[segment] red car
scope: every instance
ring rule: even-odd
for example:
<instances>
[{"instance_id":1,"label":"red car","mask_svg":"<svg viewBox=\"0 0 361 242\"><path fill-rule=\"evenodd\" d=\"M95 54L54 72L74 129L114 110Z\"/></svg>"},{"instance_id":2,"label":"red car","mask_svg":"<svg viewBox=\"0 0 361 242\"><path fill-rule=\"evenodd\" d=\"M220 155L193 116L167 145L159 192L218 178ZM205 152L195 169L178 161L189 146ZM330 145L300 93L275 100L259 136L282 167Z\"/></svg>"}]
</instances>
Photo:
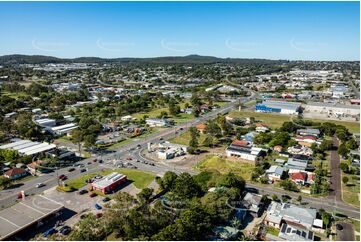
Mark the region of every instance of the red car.
<instances>
[{"instance_id":1,"label":"red car","mask_svg":"<svg viewBox=\"0 0 361 242\"><path fill-rule=\"evenodd\" d=\"M131 157L127 157L126 160L132 160L132 158Z\"/></svg>"},{"instance_id":2,"label":"red car","mask_svg":"<svg viewBox=\"0 0 361 242\"><path fill-rule=\"evenodd\" d=\"M66 180L67 178L67 176L63 174L59 176L58 179L62 180Z\"/></svg>"},{"instance_id":3,"label":"red car","mask_svg":"<svg viewBox=\"0 0 361 242\"><path fill-rule=\"evenodd\" d=\"M89 196L92 197L94 197L98 195L95 193L90 193Z\"/></svg>"}]
</instances>

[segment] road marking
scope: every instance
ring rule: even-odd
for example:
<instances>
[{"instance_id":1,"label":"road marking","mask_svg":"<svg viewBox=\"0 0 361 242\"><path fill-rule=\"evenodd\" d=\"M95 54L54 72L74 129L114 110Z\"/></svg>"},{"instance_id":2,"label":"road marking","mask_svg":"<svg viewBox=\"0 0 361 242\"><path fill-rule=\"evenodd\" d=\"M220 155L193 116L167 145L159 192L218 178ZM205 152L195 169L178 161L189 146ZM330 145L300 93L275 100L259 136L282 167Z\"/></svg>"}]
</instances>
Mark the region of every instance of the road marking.
<instances>
[{"instance_id":1,"label":"road marking","mask_svg":"<svg viewBox=\"0 0 361 242\"><path fill-rule=\"evenodd\" d=\"M31 209L33 209L33 210L42 214L45 215L45 213L30 206L22 202L19 203Z\"/></svg>"},{"instance_id":2,"label":"road marking","mask_svg":"<svg viewBox=\"0 0 361 242\"><path fill-rule=\"evenodd\" d=\"M12 222L7 219L3 218L5 217L0 216L0 219L2 219L15 226L18 228L20 228L20 226Z\"/></svg>"}]
</instances>

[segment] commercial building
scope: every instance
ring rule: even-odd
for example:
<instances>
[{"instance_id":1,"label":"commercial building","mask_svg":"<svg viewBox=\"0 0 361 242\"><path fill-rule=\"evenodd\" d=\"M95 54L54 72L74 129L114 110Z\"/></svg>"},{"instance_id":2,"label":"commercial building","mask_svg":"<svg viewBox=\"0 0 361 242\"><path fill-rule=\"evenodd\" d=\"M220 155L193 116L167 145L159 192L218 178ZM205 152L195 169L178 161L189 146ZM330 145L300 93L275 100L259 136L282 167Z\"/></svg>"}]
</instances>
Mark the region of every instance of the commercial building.
<instances>
[{"instance_id":1,"label":"commercial building","mask_svg":"<svg viewBox=\"0 0 361 242\"><path fill-rule=\"evenodd\" d=\"M51 127L47 128L48 131L55 135L59 135L60 136L69 133L73 130L79 127L74 123L70 123L68 124L62 125L54 127Z\"/></svg>"},{"instance_id":2,"label":"commercial building","mask_svg":"<svg viewBox=\"0 0 361 242\"><path fill-rule=\"evenodd\" d=\"M122 184L127 180L127 176L124 175L116 172L114 172L96 181L91 184L93 190L102 192L103 194L107 194L112 192L114 191Z\"/></svg>"},{"instance_id":3,"label":"commercial building","mask_svg":"<svg viewBox=\"0 0 361 242\"><path fill-rule=\"evenodd\" d=\"M40 153L52 150L56 148L56 145L43 142L44 143L34 142L29 140L13 139L11 143L3 145L0 146L0 149L4 149L15 150L19 152L19 154L24 155L36 155Z\"/></svg>"},{"instance_id":4,"label":"commercial building","mask_svg":"<svg viewBox=\"0 0 361 242\"><path fill-rule=\"evenodd\" d=\"M303 106L304 110L304 113L316 114L320 114L325 116L328 117L342 118L343 117L352 117L356 119L358 119L360 114L360 107L356 105L348 105L336 103L316 102L308 102L307 104Z\"/></svg>"},{"instance_id":5,"label":"commercial building","mask_svg":"<svg viewBox=\"0 0 361 242\"><path fill-rule=\"evenodd\" d=\"M301 103L294 102L276 101L268 100L264 100L261 104L257 104L255 107L255 111L260 112L272 113L276 113L292 115L298 115L300 110L301 104Z\"/></svg>"},{"instance_id":6,"label":"commercial building","mask_svg":"<svg viewBox=\"0 0 361 242\"><path fill-rule=\"evenodd\" d=\"M146 124L147 124L151 127L166 127L170 125L168 121L169 120L164 119L152 118L147 118L146 120Z\"/></svg>"},{"instance_id":7,"label":"commercial building","mask_svg":"<svg viewBox=\"0 0 361 242\"><path fill-rule=\"evenodd\" d=\"M45 118L43 119L39 119L35 120L35 124L36 123L41 127L45 127L43 128L50 127L54 127L56 124L56 120L52 119Z\"/></svg>"}]
</instances>

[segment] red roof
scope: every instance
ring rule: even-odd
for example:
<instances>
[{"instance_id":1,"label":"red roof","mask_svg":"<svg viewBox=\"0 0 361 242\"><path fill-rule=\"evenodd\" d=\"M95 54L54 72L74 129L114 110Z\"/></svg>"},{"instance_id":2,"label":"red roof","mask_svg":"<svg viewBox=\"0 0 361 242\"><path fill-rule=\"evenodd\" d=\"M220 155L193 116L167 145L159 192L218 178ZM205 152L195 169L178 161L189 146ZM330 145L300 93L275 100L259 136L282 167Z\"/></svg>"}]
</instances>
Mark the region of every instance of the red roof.
<instances>
[{"instance_id":1,"label":"red roof","mask_svg":"<svg viewBox=\"0 0 361 242\"><path fill-rule=\"evenodd\" d=\"M232 145L243 146L247 146L248 145L248 141L242 140L234 140L232 143Z\"/></svg>"},{"instance_id":2,"label":"red roof","mask_svg":"<svg viewBox=\"0 0 361 242\"><path fill-rule=\"evenodd\" d=\"M11 169L4 173L4 175L10 177L20 174L26 173L26 171L24 169L20 168L15 168Z\"/></svg>"},{"instance_id":3,"label":"red roof","mask_svg":"<svg viewBox=\"0 0 361 242\"><path fill-rule=\"evenodd\" d=\"M206 127L206 125L204 124L200 124L196 125L196 128L200 130L204 130Z\"/></svg>"},{"instance_id":4,"label":"red roof","mask_svg":"<svg viewBox=\"0 0 361 242\"><path fill-rule=\"evenodd\" d=\"M299 172L297 173L292 173L291 175L291 179L294 180L301 180L305 181L307 177L307 173Z\"/></svg>"},{"instance_id":5,"label":"red roof","mask_svg":"<svg viewBox=\"0 0 361 242\"><path fill-rule=\"evenodd\" d=\"M261 123L256 123L256 127L267 127L265 124Z\"/></svg>"},{"instance_id":6,"label":"red roof","mask_svg":"<svg viewBox=\"0 0 361 242\"><path fill-rule=\"evenodd\" d=\"M297 139L308 139L315 140L316 142L317 138L316 137L308 135L304 136L297 136Z\"/></svg>"}]
</instances>

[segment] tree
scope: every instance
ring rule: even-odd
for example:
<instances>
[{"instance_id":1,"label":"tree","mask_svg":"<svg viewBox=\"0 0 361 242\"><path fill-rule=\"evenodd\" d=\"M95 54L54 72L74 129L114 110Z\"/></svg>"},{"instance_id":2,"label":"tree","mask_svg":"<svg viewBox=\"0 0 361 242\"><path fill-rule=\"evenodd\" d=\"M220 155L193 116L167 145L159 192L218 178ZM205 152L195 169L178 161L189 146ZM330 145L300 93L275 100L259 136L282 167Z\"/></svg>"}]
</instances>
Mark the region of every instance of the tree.
<instances>
[{"instance_id":1,"label":"tree","mask_svg":"<svg viewBox=\"0 0 361 242\"><path fill-rule=\"evenodd\" d=\"M281 128L280 127L280 131L284 131L290 133L292 133L296 131L298 127L292 122L284 122Z\"/></svg>"},{"instance_id":2,"label":"tree","mask_svg":"<svg viewBox=\"0 0 361 242\"><path fill-rule=\"evenodd\" d=\"M84 145L87 147L93 147L95 145L96 139L95 135L88 135L84 136Z\"/></svg>"},{"instance_id":3,"label":"tree","mask_svg":"<svg viewBox=\"0 0 361 242\"><path fill-rule=\"evenodd\" d=\"M350 172L349 171L349 165L347 163L343 162L341 164L340 162L340 166L339 164L341 170L346 173Z\"/></svg>"},{"instance_id":4,"label":"tree","mask_svg":"<svg viewBox=\"0 0 361 242\"><path fill-rule=\"evenodd\" d=\"M332 216L330 216L332 215L326 212L323 212L321 216L322 218L323 223L325 224L326 228L328 227L331 221Z\"/></svg>"},{"instance_id":5,"label":"tree","mask_svg":"<svg viewBox=\"0 0 361 242\"><path fill-rule=\"evenodd\" d=\"M343 176L342 178L342 182L345 184L347 184L349 180L350 179L346 176Z\"/></svg>"},{"instance_id":6,"label":"tree","mask_svg":"<svg viewBox=\"0 0 361 242\"><path fill-rule=\"evenodd\" d=\"M81 154L81 145L83 140L83 136L82 132L78 129L75 129L71 131L71 135L72 139L71 139L73 143L78 145L79 154Z\"/></svg>"},{"instance_id":7,"label":"tree","mask_svg":"<svg viewBox=\"0 0 361 242\"><path fill-rule=\"evenodd\" d=\"M278 200L279 202L279 199L277 195L275 194L272 195L272 200L277 202Z\"/></svg>"},{"instance_id":8,"label":"tree","mask_svg":"<svg viewBox=\"0 0 361 242\"><path fill-rule=\"evenodd\" d=\"M342 143L338 148L338 154L342 156L343 157L347 157L347 155L349 152L349 151L346 146L345 143Z\"/></svg>"},{"instance_id":9,"label":"tree","mask_svg":"<svg viewBox=\"0 0 361 242\"><path fill-rule=\"evenodd\" d=\"M322 152L324 152L331 149L332 147L332 142L333 141L324 139L319 146L319 150Z\"/></svg>"},{"instance_id":10,"label":"tree","mask_svg":"<svg viewBox=\"0 0 361 242\"><path fill-rule=\"evenodd\" d=\"M213 147L214 145L214 141L213 136L212 136L209 134L208 133L204 141L203 142L203 146L208 147Z\"/></svg>"},{"instance_id":11,"label":"tree","mask_svg":"<svg viewBox=\"0 0 361 242\"><path fill-rule=\"evenodd\" d=\"M189 146L193 148L197 148L198 146L198 140L199 134L198 130L194 127L190 127L189 130L191 138L189 142Z\"/></svg>"},{"instance_id":12,"label":"tree","mask_svg":"<svg viewBox=\"0 0 361 242\"><path fill-rule=\"evenodd\" d=\"M302 196L300 194L297 199L297 200L300 204L302 201Z\"/></svg>"},{"instance_id":13,"label":"tree","mask_svg":"<svg viewBox=\"0 0 361 242\"><path fill-rule=\"evenodd\" d=\"M187 173L181 173L174 181L174 183L172 187L171 186L171 191L177 199L187 199L200 195L201 190L200 186L196 183L191 175Z\"/></svg>"},{"instance_id":14,"label":"tree","mask_svg":"<svg viewBox=\"0 0 361 242\"><path fill-rule=\"evenodd\" d=\"M291 191L293 191L298 192L299 190L296 184L290 180L288 179L284 180L283 180L279 182L279 185L286 190Z\"/></svg>"},{"instance_id":15,"label":"tree","mask_svg":"<svg viewBox=\"0 0 361 242\"><path fill-rule=\"evenodd\" d=\"M11 186L13 182L13 180L9 178L2 176L0 178L0 187L3 189L5 189Z\"/></svg>"},{"instance_id":16,"label":"tree","mask_svg":"<svg viewBox=\"0 0 361 242\"><path fill-rule=\"evenodd\" d=\"M161 183L160 185L161 189L168 190L173 187L174 183L178 176L177 175L177 174L171 171L167 171L164 175L162 179L161 178Z\"/></svg>"},{"instance_id":17,"label":"tree","mask_svg":"<svg viewBox=\"0 0 361 242\"><path fill-rule=\"evenodd\" d=\"M105 238L106 234L106 230L105 225L103 220L99 219L97 219L95 215L91 213L89 213L85 218L80 220L77 224L74 229L69 236L70 241L71 240L83 241L98 240L102 240Z\"/></svg>"},{"instance_id":18,"label":"tree","mask_svg":"<svg viewBox=\"0 0 361 242\"><path fill-rule=\"evenodd\" d=\"M351 139L346 142L346 148L350 150L353 150L358 148L358 145L354 138Z\"/></svg>"},{"instance_id":19,"label":"tree","mask_svg":"<svg viewBox=\"0 0 361 242\"><path fill-rule=\"evenodd\" d=\"M149 203L151 200L152 194L153 196L154 189L150 188L143 188L140 193L137 194L137 197L140 202L140 203L144 204L145 203Z\"/></svg>"}]
</instances>

